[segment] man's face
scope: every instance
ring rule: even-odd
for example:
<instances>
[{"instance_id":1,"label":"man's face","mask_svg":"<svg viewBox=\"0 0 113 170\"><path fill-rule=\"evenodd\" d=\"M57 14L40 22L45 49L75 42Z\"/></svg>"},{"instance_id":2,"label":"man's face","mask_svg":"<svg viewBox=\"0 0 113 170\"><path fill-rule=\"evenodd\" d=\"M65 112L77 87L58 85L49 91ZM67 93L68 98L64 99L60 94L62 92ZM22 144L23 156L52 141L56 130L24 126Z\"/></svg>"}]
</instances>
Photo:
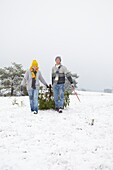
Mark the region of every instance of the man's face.
<instances>
[{"instance_id":1,"label":"man's face","mask_svg":"<svg viewBox=\"0 0 113 170\"><path fill-rule=\"evenodd\" d=\"M59 58L57 58L56 61L56 65L59 65L61 62Z\"/></svg>"}]
</instances>

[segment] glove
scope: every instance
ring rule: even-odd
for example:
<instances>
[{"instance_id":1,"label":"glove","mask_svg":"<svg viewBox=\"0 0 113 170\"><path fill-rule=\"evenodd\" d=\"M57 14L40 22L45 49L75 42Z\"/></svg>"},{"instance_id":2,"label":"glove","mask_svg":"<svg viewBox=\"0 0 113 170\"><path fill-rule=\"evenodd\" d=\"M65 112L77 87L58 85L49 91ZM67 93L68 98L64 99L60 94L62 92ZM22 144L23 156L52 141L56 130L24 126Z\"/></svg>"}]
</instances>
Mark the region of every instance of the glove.
<instances>
[{"instance_id":1,"label":"glove","mask_svg":"<svg viewBox=\"0 0 113 170\"><path fill-rule=\"evenodd\" d=\"M74 88L74 84L71 84L72 88Z\"/></svg>"},{"instance_id":2,"label":"glove","mask_svg":"<svg viewBox=\"0 0 113 170\"><path fill-rule=\"evenodd\" d=\"M50 88L48 87L50 86L46 85L47 88Z\"/></svg>"},{"instance_id":3,"label":"glove","mask_svg":"<svg viewBox=\"0 0 113 170\"><path fill-rule=\"evenodd\" d=\"M20 87L21 93L23 90L23 86Z\"/></svg>"}]
</instances>

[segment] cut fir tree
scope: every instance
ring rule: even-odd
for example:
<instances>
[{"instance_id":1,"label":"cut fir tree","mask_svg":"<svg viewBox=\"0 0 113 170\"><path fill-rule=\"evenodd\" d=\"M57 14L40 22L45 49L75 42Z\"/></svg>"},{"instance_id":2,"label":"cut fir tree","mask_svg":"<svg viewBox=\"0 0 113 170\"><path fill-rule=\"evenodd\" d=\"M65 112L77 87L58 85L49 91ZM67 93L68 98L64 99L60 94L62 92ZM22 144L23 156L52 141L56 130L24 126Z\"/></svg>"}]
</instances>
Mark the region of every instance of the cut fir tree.
<instances>
[{"instance_id":1,"label":"cut fir tree","mask_svg":"<svg viewBox=\"0 0 113 170\"><path fill-rule=\"evenodd\" d=\"M53 93L53 89L51 85L50 84L48 89L45 89L45 88L41 86L39 92L39 109L42 110L55 109L55 106ZM65 83L65 87L64 100L64 107L65 109L68 105L69 107L70 101L69 95L72 94L73 88L72 90L72 86L68 80L66 79ZM71 74L73 80L74 88L77 88L77 82L76 80L79 76L76 74Z\"/></svg>"},{"instance_id":2,"label":"cut fir tree","mask_svg":"<svg viewBox=\"0 0 113 170\"><path fill-rule=\"evenodd\" d=\"M55 106L53 94L53 90L51 85L50 84L48 89L45 89L45 88L41 86L39 92L39 96L38 101L39 99L39 110L44 110L55 109ZM69 106L70 102L69 93L68 91L65 91L64 96L64 107L65 107Z\"/></svg>"}]
</instances>

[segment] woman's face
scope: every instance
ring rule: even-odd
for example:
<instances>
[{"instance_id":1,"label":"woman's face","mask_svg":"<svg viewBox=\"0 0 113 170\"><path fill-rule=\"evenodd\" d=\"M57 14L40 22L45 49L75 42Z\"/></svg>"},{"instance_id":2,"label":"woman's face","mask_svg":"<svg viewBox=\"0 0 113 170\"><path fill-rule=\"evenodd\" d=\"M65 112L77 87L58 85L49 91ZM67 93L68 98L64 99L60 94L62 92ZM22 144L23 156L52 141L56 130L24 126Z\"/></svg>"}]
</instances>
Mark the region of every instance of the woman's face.
<instances>
[{"instance_id":1,"label":"woman's face","mask_svg":"<svg viewBox=\"0 0 113 170\"><path fill-rule=\"evenodd\" d=\"M35 72L37 70L37 66L34 66L32 67Z\"/></svg>"}]
</instances>

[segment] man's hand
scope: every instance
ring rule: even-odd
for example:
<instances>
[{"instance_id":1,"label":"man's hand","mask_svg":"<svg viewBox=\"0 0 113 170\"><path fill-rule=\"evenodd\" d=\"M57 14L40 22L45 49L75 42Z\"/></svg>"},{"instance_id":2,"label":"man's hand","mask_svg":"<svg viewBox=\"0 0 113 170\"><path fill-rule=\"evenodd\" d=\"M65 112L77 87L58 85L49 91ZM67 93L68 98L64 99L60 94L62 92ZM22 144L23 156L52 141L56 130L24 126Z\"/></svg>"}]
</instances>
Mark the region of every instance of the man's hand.
<instances>
[{"instance_id":1,"label":"man's hand","mask_svg":"<svg viewBox=\"0 0 113 170\"><path fill-rule=\"evenodd\" d=\"M74 84L71 84L72 88L74 88Z\"/></svg>"}]
</instances>

